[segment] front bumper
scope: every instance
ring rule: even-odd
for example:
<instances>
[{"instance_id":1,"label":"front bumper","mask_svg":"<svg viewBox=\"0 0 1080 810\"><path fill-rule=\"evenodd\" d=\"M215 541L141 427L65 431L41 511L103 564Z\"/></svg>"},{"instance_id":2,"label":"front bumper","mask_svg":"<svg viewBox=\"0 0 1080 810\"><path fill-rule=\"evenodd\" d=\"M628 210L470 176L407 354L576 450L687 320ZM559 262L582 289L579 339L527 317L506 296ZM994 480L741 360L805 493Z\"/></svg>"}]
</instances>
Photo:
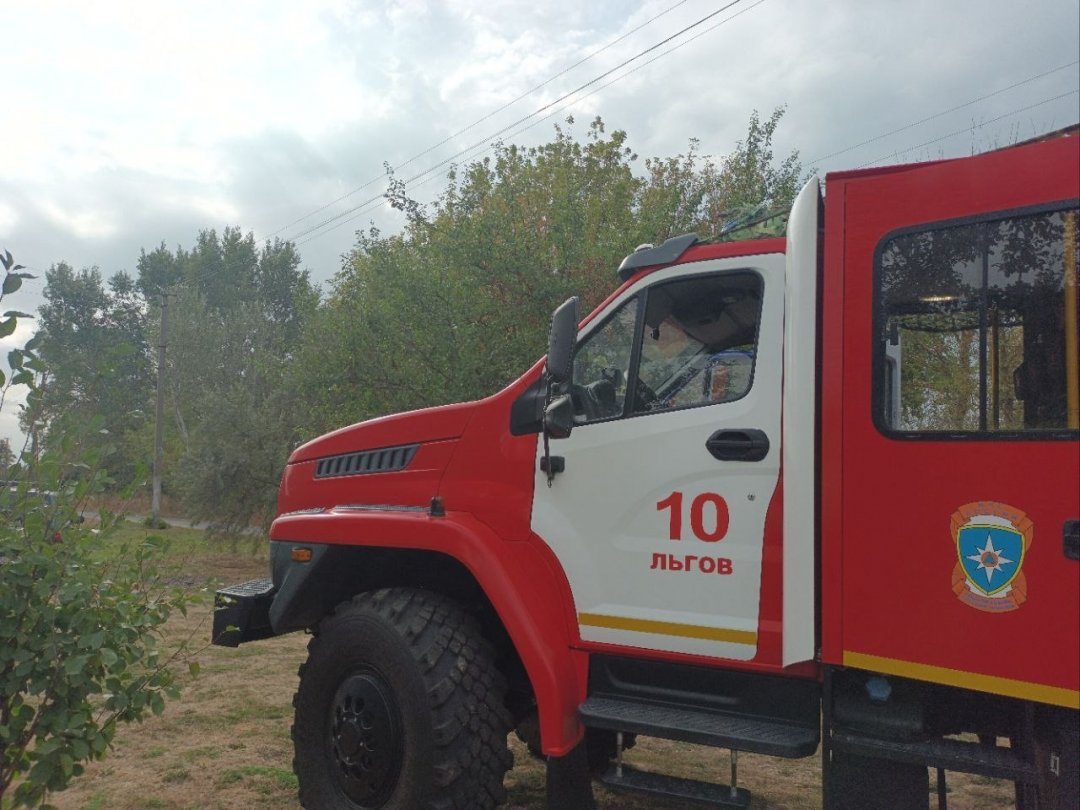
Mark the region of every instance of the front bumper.
<instances>
[{"instance_id":1,"label":"front bumper","mask_svg":"<svg viewBox=\"0 0 1080 810\"><path fill-rule=\"evenodd\" d=\"M264 578L233 585L216 592L213 627L211 640L213 644L228 647L237 647L241 643L268 638L275 635L270 620L270 609L276 590L271 579Z\"/></svg>"}]
</instances>

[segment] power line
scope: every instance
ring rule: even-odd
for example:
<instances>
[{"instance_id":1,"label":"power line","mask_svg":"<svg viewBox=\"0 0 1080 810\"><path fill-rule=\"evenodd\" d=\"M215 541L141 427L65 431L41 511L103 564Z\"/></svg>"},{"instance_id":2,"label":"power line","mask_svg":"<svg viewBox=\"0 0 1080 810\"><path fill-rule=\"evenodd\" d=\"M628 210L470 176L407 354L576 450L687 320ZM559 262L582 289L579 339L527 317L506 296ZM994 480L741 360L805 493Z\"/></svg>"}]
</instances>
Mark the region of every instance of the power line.
<instances>
[{"instance_id":1,"label":"power line","mask_svg":"<svg viewBox=\"0 0 1080 810\"><path fill-rule=\"evenodd\" d=\"M856 144L807 162L811 166L834 157L841 155L928 122L986 100L1060 71L1080 64L1080 59L1032 76L964 103L934 114L896 129L883 133Z\"/></svg>"},{"instance_id":2,"label":"power line","mask_svg":"<svg viewBox=\"0 0 1080 810\"><path fill-rule=\"evenodd\" d=\"M593 51L579 60L495 110L448 136L439 142L394 167L396 172L502 112L607 50L688 2L690 0L680 0L673 5L598 49ZM266 239L274 236L347 199L367 187L383 179L385 175L379 175L326 204L269 234Z\"/></svg>"},{"instance_id":3,"label":"power line","mask_svg":"<svg viewBox=\"0 0 1080 810\"><path fill-rule=\"evenodd\" d=\"M742 0L735 0L722 8L675 34L635 55L617 66L493 134L469 146L455 154L404 181L403 186L423 185L415 182L461 157L490 143L511 129L575 95L643 56L670 42L678 36L738 4ZM761 4L764 0L758 0L753 4L647 61L631 69L598 87L511 134L511 138L552 117L574 103L588 97L678 49ZM371 210L372 204L380 204L385 195L379 194L296 235L294 239L308 238L297 242L298 246L306 243L323 233L327 233Z\"/></svg>"},{"instance_id":4,"label":"power line","mask_svg":"<svg viewBox=\"0 0 1080 810\"><path fill-rule=\"evenodd\" d=\"M1052 97L1024 107L1016 109L1002 115L986 121L976 126L975 128L980 128L1004 119L1005 118L1036 108L1068 96L1080 93L1080 89L1078 89ZM925 142L891 154L859 167L860 168L865 168L898 155L904 154L924 147L969 131L972 127L967 128L950 133ZM374 206L362 211L358 212L357 215L335 225L319 233L313 235L301 242L297 242L297 247L307 243L322 235L351 222L368 211L373 210ZM623 78L633 72L648 65L649 61L643 64L634 68L621 76L604 85L595 89L576 101L582 100ZM554 111L543 119L541 119L514 133L511 137L527 130L547 120L562 111L564 107L559 110ZM688 43L693 40L689 40L673 48L650 61L654 61ZM433 176L423 181L412 186L414 188L432 181L437 178ZM738 13L741 14L752 9L756 5L766 0L757 0L759 2ZM937 117L942 114L937 114L915 123L921 123ZM974 102L970 102L953 108L955 110L968 106ZM912 124L901 128L895 131L903 131L910 128L916 124ZM980 100L991 97L993 93L978 99ZM1024 83L1029 80L1018 83L1012 87L1014 87ZM701 36L709 32L707 31L696 36ZM1062 68L1058 68L1053 71L1048 71L1048 73L1061 69ZM734 15L731 19L739 15ZM1041 76L1048 74L1039 74ZM1062 67L1068 67L1068 65Z\"/></svg>"},{"instance_id":5,"label":"power line","mask_svg":"<svg viewBox=\"0 0 1080 810\"><path fill-rule=\"evenodd\" d=\"M577 104L649 65L715 30L735 18L754 10L767 0L759 0L691 37L643 63L634 67L577 98L571 100L561 107L511 133L509 137L513 138L553 118L573 104ZM355 221L365 214L374 211L382 201L384 195L380 194L379 197L370 199L362 210L330 227L317 233L313 233L306 239L296 243L297 248L313 241L323 235ZM404 185L415 188L426 185L438 177L434 172L459 157L459 155L431 166L427 171L405 181ZM485 152L490 151L493 145L488 143L489 138L463 151L470 151L483 147L472 154L471 159ZM427 174L432 175L416 184L415 180Z\"/></svg>"},{"instance_id":6,"label":"power line","mask_svg":"<svg viewBox=\"0 0 1080 810\"><path fill-rule=\"evenodd\" d=\"M883 161L893 159L898 156L926 147L955 136L969 132L975 129L979 129L1009 117L1053 102L1080 93L1080 88L1072 90L1008 112L978 124L964 128L905 149L894 152L870 162L863 164L857 168L867 168Z\"/></svg>"},{"instance_id":7,"label":"power line","mask_svg":"<svg viewBox=\"0 0 1080 810\"><path fill-rule=\"evenodd\" d=\"M476 143L469 146L437 165L446 165L479 146L491 141L523 123L597 83L640 58L660 48L727 10L744 1L732 0L727 4L634 55L612 68L602 73L570 91ZM373 202L382 199L383 195L379 194L364 201L294 235L292 240L298 240L354 213ZM428 173L430 169L404 181L407 184Z\"/></svg>"},{"instance_id":8,"label":"power line","mask_svg":"<svg viewBox=\"0 0 1080 810\"><path fill-rule=\"evenodd\" d=\"M548 110L598 82L742 1L736 0L639 53L577 88L491 135L465 148L454 155L403 181L402 187L416 188L437 179L436 171L470 152L474 157L493 148L491 142L511 129ZM754 8L766 0L758 1L661 53L617 76L512 133L509 137L514 137L548 120L572 105L608 87ZM1019 81L997 90L818 159L823 160L842 154L980 102L1078 64L1074 61ZM297 234L292 240L298 248L353 221L381 205L386 195L378 194ZM1078 92L1074 90L1015 110L984 122L977 126L982 127L1016 114L1047 104ZM965 128L912 147L894 154L903 154L969 131ZM892 157L887 156L872 162L877 163Z\"/></svg>"}]
</instances>

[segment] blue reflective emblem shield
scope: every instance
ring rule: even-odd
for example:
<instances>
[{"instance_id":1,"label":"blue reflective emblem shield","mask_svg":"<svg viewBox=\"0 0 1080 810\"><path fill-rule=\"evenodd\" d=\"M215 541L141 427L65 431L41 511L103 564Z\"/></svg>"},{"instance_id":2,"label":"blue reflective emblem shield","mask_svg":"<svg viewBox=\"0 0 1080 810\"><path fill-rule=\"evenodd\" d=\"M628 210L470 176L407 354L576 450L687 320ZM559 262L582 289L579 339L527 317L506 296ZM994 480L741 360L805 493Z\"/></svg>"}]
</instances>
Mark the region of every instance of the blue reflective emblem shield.
<instances>
[{"instance_id":1,"label":"blue reflective emblem shield","mask_svg":"<svg viewBox=\"0 0 1080 810\"><path fill-rule=\"evenodd\" d=\"M964 526L958 531L957 547L960 563L973 586L984 594L991 595L1000 591L1011 583L1019 572L1023 561L1024 548L1023 535L1014 529L999 526L983 525Z\"/></svg>"}]
</instances>

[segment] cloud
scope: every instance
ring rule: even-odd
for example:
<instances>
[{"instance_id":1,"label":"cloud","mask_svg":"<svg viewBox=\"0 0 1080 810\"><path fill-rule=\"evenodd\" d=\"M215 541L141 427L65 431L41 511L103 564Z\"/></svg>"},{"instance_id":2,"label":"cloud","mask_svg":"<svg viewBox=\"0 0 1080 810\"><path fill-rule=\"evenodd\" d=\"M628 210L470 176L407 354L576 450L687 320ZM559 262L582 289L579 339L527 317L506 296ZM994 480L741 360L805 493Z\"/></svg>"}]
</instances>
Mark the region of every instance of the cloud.
<instances>
[{"instance_id":1,"label":"cloud","mask_svg":"<svg viewBox=\"0 0 1080 810\"><path fill-rule=\"evenodd\" d=\"M670 0L636 3L514 0L494 5L487 0L250 2L195 1L182 5L100 3L90 7L42 4L0 11L9 44L0 56L2 75L19 77L6 92L6 107L19 111L17 124L5 129L0 238L44 267L63 257L78 267L97 264L106 272L133 267L141 246L191 244L199 228L239 225L263 236L282 230L288 237L385 190L384 161L397 166L442 141L450 140L397 173L407 179L486 137L715 10L699 2L686 2L504 112L456 136L461 129L674 5ZM636 61L561 106L559 114L517 135L517 126L500 137L531 145L551 138L552 124L572 112L582 124L597 114L630 134L630 144L641 156L677 154L695 137L704 153L722 156L743 136L750 112L787 104L788 113L777 135L777 153L797 148L821 170L856 166L892 155L906 160L967 153L1080 120L1077 95L1014 113L1077 87L1075 66L904 130L910 124L1078 58L1080 11L1073 0L1050 0L1034 10L1003 2L913 0L902 8L884 0L840 0L822 5L747 1L692 31L699 38L646 65L688 36ZM335 272L357 229L373 218L387 229L401 224L398 216L376 203L369 212L301 247L306 263L320 281ZM438 194L447 166L415 192L423 199ZM321 213L315 210L348 194Z\"/></svg>"},{"instance_id":2,"label":"cloud","mask_svg":"<svg viewBox=\"0 0 1080 810\"><path fill-rule=\"evenodd\" d=\"M701 0L626 2L443 0L236 0L192 0L183 4L104 2L86 5L45 1L0 6L0 73L5 80L4 174L0 179L0 244L40 274L58 260L111 273L134 268L141 248L191 246L199 229L238 225L263 237L280 231L286 238L383 192L386 186L384 162L396 167L444 140L448 141L397 172L401 179L426 171L717 9ZM674 156L696 137L703 153L722 157L743 137L750 112L788 105L776 139L778 155L796 148L822 172L887 159L910 160L966 154L1080 121L1077 65L998 93L1009 86L1080 57L1080 8L1074 0L1047 0L1033 7L999 0L913 0L901 6L890 0L834 0L828 3L743 2L680 39L640 58L541 116L509 129L500 139L531 145L551 139L552 124L573 113L579 134L594 115L629 133L629 145L642 156ZM378 200L345 224L300 247L316 282L336 272L358 229L375 220L385 231L401 227L401 217ZM476 121L623 35L618 42L488 121ZM422 199L437 197L448 167L442 166L412 192ZM25 285L18 307L32 311L41 301L41 281Z\"/></svg>"}]
</instances>

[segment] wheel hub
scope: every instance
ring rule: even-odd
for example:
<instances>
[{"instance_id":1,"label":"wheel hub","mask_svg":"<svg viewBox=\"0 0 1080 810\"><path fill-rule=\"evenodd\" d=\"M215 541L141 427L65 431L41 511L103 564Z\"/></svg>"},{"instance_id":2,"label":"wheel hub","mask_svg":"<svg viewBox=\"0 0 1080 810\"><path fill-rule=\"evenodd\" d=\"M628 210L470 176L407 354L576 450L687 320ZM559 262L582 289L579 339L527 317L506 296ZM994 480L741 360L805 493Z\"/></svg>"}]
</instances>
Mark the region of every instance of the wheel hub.
<instances>
[{"instance_id":1,"label":"wheel hub","mask_svg":"<svg viewBox=\"0 0 1080 810\"><path fill-rule=\"evenodd\" d=\"M335 772L339 785L347 797L363 808L379 808L386 801L395 786L400 772L402 739L400 713L392 691L384 679L375 672L365 672L348 677L339 687L331 705L329 744L336 765Z\"/></svg>"}]
</instances>

